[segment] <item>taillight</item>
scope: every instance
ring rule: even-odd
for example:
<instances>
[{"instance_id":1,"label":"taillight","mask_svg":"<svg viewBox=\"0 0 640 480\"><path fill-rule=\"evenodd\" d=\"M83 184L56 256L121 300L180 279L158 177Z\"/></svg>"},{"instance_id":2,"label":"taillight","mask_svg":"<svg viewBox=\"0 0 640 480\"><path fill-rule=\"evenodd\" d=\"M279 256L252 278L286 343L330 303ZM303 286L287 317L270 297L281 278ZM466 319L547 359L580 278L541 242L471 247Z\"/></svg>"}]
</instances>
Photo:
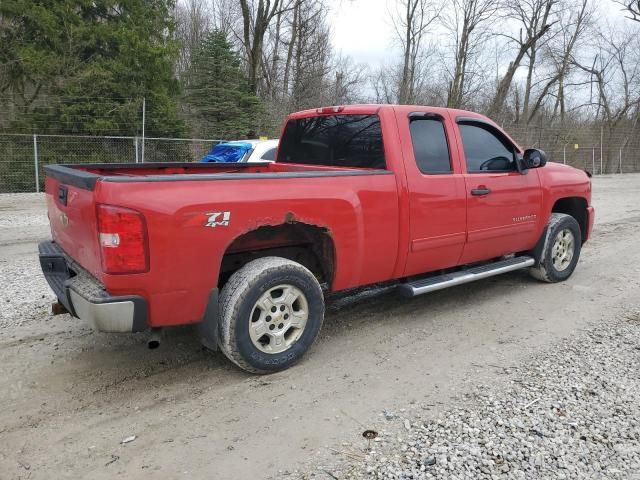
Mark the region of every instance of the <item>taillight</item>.
<instances>
[{"instance_id":1,"label":"taillight","mask_svg":"<svg viewBox=\"0 0 640 480\"><path fill-rule=\"evenodd\" d=\"M103 272L110 274L133 273L141 273L149 270L148 243L146 225L143 215L139 212L126 208L107 205L97 205L98 232Z\"/></svg>"}]
</instances>

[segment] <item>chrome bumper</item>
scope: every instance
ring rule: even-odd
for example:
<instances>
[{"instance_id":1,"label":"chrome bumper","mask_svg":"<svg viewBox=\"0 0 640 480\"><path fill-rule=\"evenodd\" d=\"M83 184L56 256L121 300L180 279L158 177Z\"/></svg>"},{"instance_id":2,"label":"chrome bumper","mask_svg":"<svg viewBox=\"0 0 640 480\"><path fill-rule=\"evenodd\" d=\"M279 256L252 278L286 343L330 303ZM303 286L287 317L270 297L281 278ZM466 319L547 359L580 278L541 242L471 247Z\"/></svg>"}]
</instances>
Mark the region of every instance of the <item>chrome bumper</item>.
<instances>
[{"instance_id":1,"label":"chrome bumper","mask_svg":"<svg viewBox=\"0 0 640 480\"><path fill-rule=\"evenodd\" d=\"M147 307L146 302L141 296L111 296L98 281L69 257L64 252L55 242L47 241L39 244L40 262L43 273L48 283L60 301L72 315L87 322L97 331L119 333L142 331L147 328Z\"/></svg>"}]
</instances>

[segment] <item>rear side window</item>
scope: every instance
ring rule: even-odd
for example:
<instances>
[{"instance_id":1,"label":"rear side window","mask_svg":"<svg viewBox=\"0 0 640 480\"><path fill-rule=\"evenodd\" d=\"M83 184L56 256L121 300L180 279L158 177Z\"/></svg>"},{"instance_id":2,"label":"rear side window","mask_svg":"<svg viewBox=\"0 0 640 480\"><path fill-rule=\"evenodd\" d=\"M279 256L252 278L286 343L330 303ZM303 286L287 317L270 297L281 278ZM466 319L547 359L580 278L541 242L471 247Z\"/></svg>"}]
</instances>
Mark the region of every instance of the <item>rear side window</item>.
<instances>
[{"instance_id":1,"label":"rear side window","mask_svg":"<svg viewBox=\"0 0 640 480\"><path fill-rule=\"evenodd\" d=\"M380 121L378 115L331 115L289 120L282 135L278 151L278 162L343 167L351 167L385 169L385 162Z\"/></svg>"},{"instance_id":2,"label":"rear side window","mask_svg":"<svg viewBox=\"0 0 640 480\"><path fill-rule=\"evenodd\" d=\"M452 171L448 145L444 126L441 120L434 118L416 118L410 120L410 129L415 159L419 170L423 173L430 174L451 173Z\"/></svg>"},{"instance_id":3,"label":"rear side window","mask_svg":"<svg viewBox=\"0 0 640 480\"><path fill-rule=\"evenodd\" d=\"M490 128L478 123L460 123L459 128L461 133L468 172L484 173L488 173L497 171L501 172L517 170L514 147L502 137L493 132Z\"/></svg>"}]
</instances>

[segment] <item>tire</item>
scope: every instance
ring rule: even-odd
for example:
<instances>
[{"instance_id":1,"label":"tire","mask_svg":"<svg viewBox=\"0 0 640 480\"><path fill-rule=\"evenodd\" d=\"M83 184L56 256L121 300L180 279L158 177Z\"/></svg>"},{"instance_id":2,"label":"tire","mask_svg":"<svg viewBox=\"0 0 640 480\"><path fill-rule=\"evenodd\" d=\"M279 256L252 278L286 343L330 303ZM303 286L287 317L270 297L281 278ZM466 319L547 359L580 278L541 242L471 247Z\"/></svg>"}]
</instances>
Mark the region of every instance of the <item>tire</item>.
<instances>
[{"instance_id":1,"label":"tire","mask_svg":"<svg viewBox=\"0 0 640 480\"><path fill-rule=\"evenodd\" d=\"M253 373L264 374L284 370L299 361L316 339L324 320L324 297L317 279L307 268L295 262L279 257L264 257L248 263L232 275L222 290L220 296L219 344L221 349L230 360L244 370Z\"/></svg>"},{"instance_id":2,"label":"tire","mask_svg":"<svg viewBox=\"0 0 640 480\"><path fill-rule=\"evenodd\" d=\"M538 280L550 283L555 283L568 279L574 271L580 256L582 242L581 229L575 218L569 215L560 213L552 213L546 232L546 239L538 265L529 270L531 275Z\"/></svg>"}]
</instances>

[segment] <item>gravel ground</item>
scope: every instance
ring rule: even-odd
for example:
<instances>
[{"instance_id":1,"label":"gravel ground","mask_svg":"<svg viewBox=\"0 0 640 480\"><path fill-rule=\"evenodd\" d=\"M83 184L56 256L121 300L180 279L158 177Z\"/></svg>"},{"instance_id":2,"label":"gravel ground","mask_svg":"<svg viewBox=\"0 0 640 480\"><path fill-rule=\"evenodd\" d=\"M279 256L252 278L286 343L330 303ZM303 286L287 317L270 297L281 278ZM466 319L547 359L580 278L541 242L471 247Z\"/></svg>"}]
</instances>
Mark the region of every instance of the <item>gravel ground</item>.
<instances>
[{"instance_id":1,"label":"gravel ground","mask_svg":"<svg viewBox=\"0 0 640 480\"><path fill-rule=\"evenodd\" d=\"M55 298L42 275L37 255L32 254L32 243L46 238L49 226L42 194L3 194L0 203L0 246L1 250L0 255L0 300L2 304L0 310L0 331L7 331L14 327L22 327L45 318ZM23 256L25 246L30 250L28 254Z\"/></svg>"},{"instance_id":2,"label":"gravel ground","mask_svg":"<svg viewBox=\"0 0 640 480\"><path fill-rule=\"evenodd\" d=\"M598 214L593 238L585 245L577 271L568 281L552 285L540 284L521 271L407 300L395 293L372 290L331 302L318 342L298 366L263 378L244 374L219 353L205 352L190 328L167 329L160 349L147 350L144 334L116 335L96 333L69 315L50 316L51 293L38 267L37 242L50 236L43 194L0 195L0 479L90 478L94 480L121 478L213 478L217 480L314 478L320 480L426 478L560 478L631 478L640 469L637 455L638 377L640 290L640 175L594 177L594 203ZM361 433L367 428L381 432L369 451Z\"/></svg>"},{"instance_id":3,"label":"gravel ground","mask_svg":"<svg viewBox=\"0 0 640 480\"><path fill-rule=\"evenodd\" d=\"M508 387L500 390L481 385L459 400L463 406L445 411L434 419L426 420L412 408L414 415L384 411L384 418L402 428L404 433L381 432L360 460L363 451L335 451L356 462L332 468L321 467L322 474L341 479L355 479L506 478L520 479L541 478L566 479L573 478L640 479L640 311L634 311L619 321L603 324L570 338L531 358L522 366L506 368L511 379Z\"/></svg>"},{"instance_id":4,"label":"gravel ground","mask_svg":"<svg viewBox=\"0 0 640 480\"><path fill-rule=\"evenodd\" d=\"M29 279L29 281L8 282L3 288L0 298L2 298L3 304L0 310L0 329L9 329L13 327L22 327L34 322L38 322L50 312L51 305L55 300L55 296L49 289L42 275L38 260L35 256L28 261L18 264L0 261L0 278Z\"/></svg>"}]
</instances>

